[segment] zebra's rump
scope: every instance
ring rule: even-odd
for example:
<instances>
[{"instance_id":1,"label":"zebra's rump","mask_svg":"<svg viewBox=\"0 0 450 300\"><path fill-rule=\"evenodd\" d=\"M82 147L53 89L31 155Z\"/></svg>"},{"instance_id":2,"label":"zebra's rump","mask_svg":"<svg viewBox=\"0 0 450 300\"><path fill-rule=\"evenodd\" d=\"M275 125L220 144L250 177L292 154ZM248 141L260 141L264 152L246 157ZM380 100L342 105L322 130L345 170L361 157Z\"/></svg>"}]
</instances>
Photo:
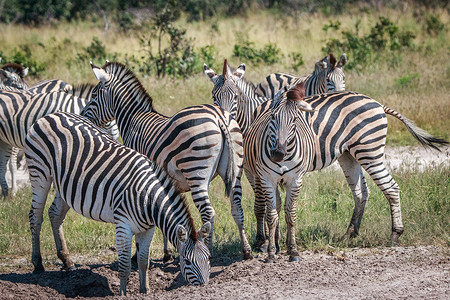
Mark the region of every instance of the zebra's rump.
<instances>
[{"instance_id":1,"label":"zebra's rump","mask_svg":"<svg viewBox=\"0 0 450 300\"><path fill-rule=\"evenodd\" d=\"M323 94L305 98L305 101L311 104L315 111L310 113L306 112L305 116L310 124L315 135L317 153L311 170L316 170L321 169L329 165L333 162L345 151L349 151L353 155L358 155L361 151L365 151L369 155L379 155L384 149L385 140L387 132L387 118L381 104L375 100L365 95L353 92L335 92L333 93ZM376 145L372 152L370 150L370 144Z\"/></svg>"}]
</instances>

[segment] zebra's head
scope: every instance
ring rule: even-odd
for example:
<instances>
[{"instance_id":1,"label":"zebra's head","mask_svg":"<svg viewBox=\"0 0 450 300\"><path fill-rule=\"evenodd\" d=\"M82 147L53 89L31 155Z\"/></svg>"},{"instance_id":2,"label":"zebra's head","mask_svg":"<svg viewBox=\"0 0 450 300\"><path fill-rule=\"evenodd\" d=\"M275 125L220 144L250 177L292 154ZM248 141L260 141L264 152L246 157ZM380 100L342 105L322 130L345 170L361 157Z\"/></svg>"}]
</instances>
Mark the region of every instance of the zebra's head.
<instances>
[{"instance_id":1,"label":"zebra's head","mask_svg":"<svg viewBox=\"0 0 450 300\"><path fill-rule=\"evenodd\" d=\"M332 53L323 59L327 61L327 91L330 92L341 91L345 91L345 75L342 68L347 63L347 57L345 53L341 55L341 56L338 62Z\"/></svg>"},{"instance_id":2,"label":"zebra's head","mask_svg":"<svg viewBox=\"0 0 450 300\"><path fill-rule=\"evenodd\" d=\"M91 61L91 66L94 73L99 82L92 90L91 95L91 99L86 106L82 110L81 114L89 119L98 126L105 126L106 123L110 122L114 119L112 98L111 94L110 87L114 78L111 74L109 74L102 68L95 66Z\"/></svg>"},{"instance_id":3,"label":"zebra's head","mask_svg":"<svg viewBox=\"0 0 450 300\"><path fill-rule=\"evenodd\" d=\"M237 101L240 94L240 90L237 86L237 82L243 78L245 71L245 64L241 64L237 69L233 71L228 65L225 58L223 68L223 73L219 75L205 64L204 65L204 72L210 79L214 85L212 92L212 96L214 101L214 104L229 112L235 119L237 112Z\"/></svg>"},{"instance_id":4,"label":"zebra's head","mask_svg":"<svg viewBox=\"0 0 450 300\"><path fill-rule=\"evenodd\" d=\"M203 239L211 232L211 226L210 222L206 222L201 228L198 233L194 232L189 235L186 229L181 225L177 226L176 230L178 241L178 250L180 257L180 265L181 273L188 283L194 285L200 285L209 283L210 269L210 253L208 247L204 244Z\"/></svg>"},{"instance_id":5,"label":"zebra's head","mask_svg":"<svg viewBox=\"0 0 450 300\"><path fill-rule=\"evenodd\" d=\"M305 83L303 82L293 87L287 86L278 92L275 96L271 106L269 126L270 152L269 150L270 159L274 162L281 162L288 153L288 145L291 143L295 136L297 118L301 117L299 114L299 110L306 111L312 111L314 110L311 105L303 100L305 96Z\"/></svg>"},{"instance_id":6,"label":"zebra's head","mask_svg":"<svg viewBox=\"0 0 450 300\"><path fill-rule=\"evenodd\" d=\"M21 90L28 89L28 85L23 78L28 74L28 68L24 68L20 65L15 63L9 63L4 65L0 69L0 86L4 89L12 88Z\"/></svg>"}]
</instances>

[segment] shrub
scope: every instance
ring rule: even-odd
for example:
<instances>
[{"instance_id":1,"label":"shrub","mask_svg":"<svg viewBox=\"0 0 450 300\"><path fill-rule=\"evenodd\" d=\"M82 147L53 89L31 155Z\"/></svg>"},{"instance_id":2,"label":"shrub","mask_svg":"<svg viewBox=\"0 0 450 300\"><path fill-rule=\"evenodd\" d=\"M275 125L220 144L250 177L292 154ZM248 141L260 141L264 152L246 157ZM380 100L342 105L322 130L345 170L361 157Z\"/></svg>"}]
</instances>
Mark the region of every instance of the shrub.
<instances>
[{"instance_id":1,"label":"shrub","mask_svg":"<svg viewBox=\"0 0 450 300\"><path fill-rule=\"evenodd\" d=\"M9 56L0 51L0 57L2 57L2 63L17 63L25 67L25 68L29 67L29 76L38 76L45 72L45 63L37 61L33 56L29 45L20 45L18 49L14 47L12 54Z\"/></svg>"},{"instance_id":2,"label":"shrub","mask_svg":"<svg viewBox=\"0 0 450 300\"><path fill-rule=\"evenodd\" d=\"M282 56L280 53L280 49L275 44L271 43L264 45L263 49L259 50L254 47L255 44L247 39L243 39L242 37L238 35L238 44L235 44L233 50L233 56L237 57L242 58L256 65L262 62L269 64L273 64L279 62Z\"/></svg>"},{"instance_id":3,"label":"shrub","mask_svg":"<svg viewBox=\"0 0 450 300\"><path fill-rule=\"evenodd\" d=\"M360 36L359 29L360 22L356 23L354 32L346 30L341 31L342 36L342 40L334 39L330 39L322 49L324 53L339 52L346 52L351 59L345 68L351 69L354 68L360 70L364 68L375 60L375 58L386 53L396 54L399 50L413 47L413 41L415 37L414 33L410 31L400 31L397 25L387 18L381 16L378 21L368 34Z\"/></svg>"}]
</instances>

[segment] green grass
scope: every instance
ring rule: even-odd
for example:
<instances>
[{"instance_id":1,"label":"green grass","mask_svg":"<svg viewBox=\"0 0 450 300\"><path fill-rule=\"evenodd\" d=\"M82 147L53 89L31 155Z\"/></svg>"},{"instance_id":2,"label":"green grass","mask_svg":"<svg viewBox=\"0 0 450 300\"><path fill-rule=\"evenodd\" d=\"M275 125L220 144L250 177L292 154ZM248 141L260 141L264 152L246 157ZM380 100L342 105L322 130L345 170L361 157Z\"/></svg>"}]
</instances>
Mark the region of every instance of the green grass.
<instances>
[{"instance_id":1,"label":"green grass","mask_svg":"<svg viewBox=\"0 0 450 300\"><path fill-rule=\"evenodd\" d=\"M333 248L386 246L390 245L391 223L388 203L381 192L369 178L368 181L371 192L362 223L359 237L351 240L340 240L346 230L353 211L353 198L341 170L327 169L319 172L309 173L305 176L302 190L297 203L297 218L296 237L300 249L311 249L316 250ZM446 168L426 169L422 172L403 170L393 174L401 189L402 212L405 231L400 240L402 245L414 245L431 244L448 246L450 241L449 230L449 219L450 169ZM7 257L26 256L31 256L31 234L29 228L28 216L31 200L31 188L22 188L15 198L0 203L0 256ZM90 220L70 210L64 224L65 235L70 253L93 255L115 246L115 231L113 225ZM216 214L214 249L217 256L240 257L239 235L230 211L229 199L224 196L224 186L221 180L217 179L211 184L210 195ZM246 179L242 182L244 195L242 202L245 215L245 226L249 241L253 243L256 233L256 221L253 211L253 193ZM56 251L47 214L45 212L41 235L43 258L56 260ZM161 258L163 245L160 231L157 231L151 249L151 258ZM282 248L285 248L286 225L283 212L281 218ZM200 217L198 211L189 200L196 227L200 228ZM51 202L49 197L47 208Z\"/></svg>"}]
</instances>

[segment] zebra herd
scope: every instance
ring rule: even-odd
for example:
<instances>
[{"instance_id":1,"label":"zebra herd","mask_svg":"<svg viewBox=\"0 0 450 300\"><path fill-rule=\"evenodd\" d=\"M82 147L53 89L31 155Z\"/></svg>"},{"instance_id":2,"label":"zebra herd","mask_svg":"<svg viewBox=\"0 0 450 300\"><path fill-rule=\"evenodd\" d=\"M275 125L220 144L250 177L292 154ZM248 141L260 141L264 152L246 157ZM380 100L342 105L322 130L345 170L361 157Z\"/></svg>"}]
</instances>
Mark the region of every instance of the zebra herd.
<instances>
[{"instance_id":1,"label":"zebra herd","mask_svg":"<svg viewBox=\"0 0 450 300\"><path fill-rule=\"evenodd\" d=\"M345 77L343 69L348 59L344 53L339 60L330 54L317 62L312 74L305 76L282 73L272 74L256 86L244 78L245 64L233 69L225 60L221 75L204 64L204 72L213 83L212 95L214 103L187 107L169 118L154 110L152 99L133 72L119 62L107 62L100 68L91 63L92 71L99 82L95 85L72 86L60 80L47 80L30 87L24 81L28 69L16 64L5 64L0 70L0 179L3 195L8 197L8 187L5 179L6 165L10 158L10 170L14 174L16 148L24 148L33 194L29 217L32 236L32 262L36 273L44 271L40 249L40 233L47 196L52 183L57 192L48 212L58 254L66 269L74 268L65 241L62 225L67 211L71 208L85 217L115 224L119 262L120 294L125 294L131 266L132 237L135 236L141 293L150 289L146 277L149 249L156 227L161 229L164 239L164 260L171 258L170 242L179 253L181 273L187 282L195 285L208 283L210 272L209 260L212 252L215 212L208 193L211 180L218 175L223 179L231 206L231 213L239 230L243 259L252 259L252 251L244 230L244 214L241 203L242 192L241 181L243 169L255 193L254 211L257 221L257 232L253 250L264 251L267 245L267 262L275 262L275 254L280 252L280 216L282 204L280 186L286 189L284 207L287 230L286 246L290 261L300 261L295 235L296 202L304 173L325 168L337 160L342 168L353 195L355 207L346 235L352 237L358 234L369 192L363 173L363 168L383 192L390 205L392 222L392 243L396 244L403 230L398 186L384 166L384 151L387 129L386 113L402 121L415 138L424 145L437 149L448 142L431 136L399 113L362 94L345 91ZM191 191L193 201L200 213L203 225L197 233L182 192ZM114 138L97 125L109 128ZM119 131L124 144L117 141ZM13 176L12 195L16 189Z\"/></svg>"}]
</instances>

